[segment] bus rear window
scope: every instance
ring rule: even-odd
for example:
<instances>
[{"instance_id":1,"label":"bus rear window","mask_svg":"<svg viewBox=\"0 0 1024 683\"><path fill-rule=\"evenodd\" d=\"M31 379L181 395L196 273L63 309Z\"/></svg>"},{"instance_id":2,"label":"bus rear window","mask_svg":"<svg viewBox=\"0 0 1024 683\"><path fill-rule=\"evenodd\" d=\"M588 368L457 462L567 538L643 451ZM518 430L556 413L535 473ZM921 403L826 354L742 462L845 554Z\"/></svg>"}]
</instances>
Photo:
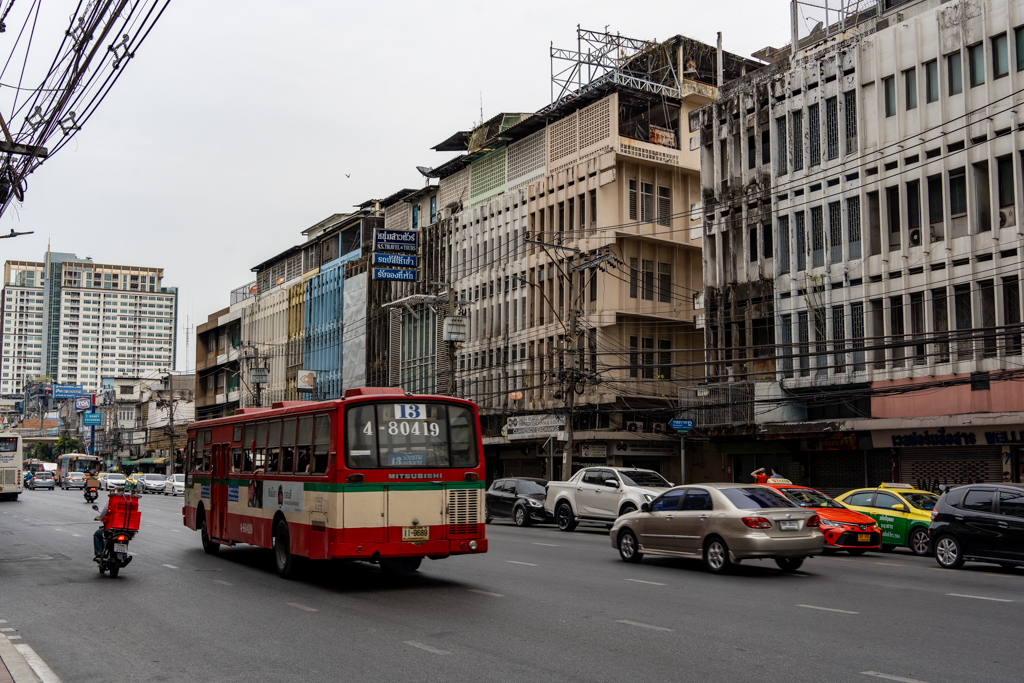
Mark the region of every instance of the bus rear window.
<instances>
[{"instance_id":1,"label":"bus rear window","mask_svg":"<svg viewBox=\"0 0 1024 683\"><path fill-rule=\"evenodd\" d=\"M17 437L0 437L0 452L17 452Z\"/></svg>"},{"instance_id":2,"label":"bus rear window","mask_svg":"<svg viewBox=\"0 0 1024 683\"><path fill-rule=\"evenodd\" d=\"M464 406L440 403L380 404L365 403L349 407L346 412L346 464L350 469L448 467L471 468L477 466L479 461L476 447L476 429L472 411Z\"/></svg>"}]
</instances>

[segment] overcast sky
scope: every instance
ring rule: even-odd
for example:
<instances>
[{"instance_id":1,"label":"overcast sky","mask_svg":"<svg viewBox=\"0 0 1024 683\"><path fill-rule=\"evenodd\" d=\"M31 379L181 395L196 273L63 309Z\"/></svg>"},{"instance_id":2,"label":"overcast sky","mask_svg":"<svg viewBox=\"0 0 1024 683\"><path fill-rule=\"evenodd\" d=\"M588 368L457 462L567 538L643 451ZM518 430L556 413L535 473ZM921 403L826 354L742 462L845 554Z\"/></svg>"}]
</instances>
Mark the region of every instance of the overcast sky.
<instances>
[{"instance_id":1,"label":"overcast sky","mask_svg":"<svg viewBox=\"0 0 1024 683\"><path fill-rule=\"evenodd\" d=\"M0 259L42 260L49 237L54 251L72 252L99 262L164 267L166 286L180 287L178 370L186 369L185 327L204 323L209 314L228 305L230 290L253 280L252 266L301 241L301 231L332 214L351 210L354 204L424 183L414 166L436 166L452 156L432 151L431 146L479 121L481 92L485 119L503 111L535 111L550 102L549 46L576 48L576 26L658 41L679 33L712 44L721 30L726 51L747 55L761 47L788 43L788 0L716 0L546 2L349 2L301 0L174 0L99 110L72 142L30 176L24 205L14 204L1 219L0 232L34 230L36 234L0 242ZM44 0L31 58L48 62L76 4L74 0ZM22 0L7 19L8 31L0 35L0 51L5 55L30 3ZM10 111L10 90L0 87L0 104L6 117ZM194 338L188 341L188 368L194 368Z\"/></svg>"}]
</instances>

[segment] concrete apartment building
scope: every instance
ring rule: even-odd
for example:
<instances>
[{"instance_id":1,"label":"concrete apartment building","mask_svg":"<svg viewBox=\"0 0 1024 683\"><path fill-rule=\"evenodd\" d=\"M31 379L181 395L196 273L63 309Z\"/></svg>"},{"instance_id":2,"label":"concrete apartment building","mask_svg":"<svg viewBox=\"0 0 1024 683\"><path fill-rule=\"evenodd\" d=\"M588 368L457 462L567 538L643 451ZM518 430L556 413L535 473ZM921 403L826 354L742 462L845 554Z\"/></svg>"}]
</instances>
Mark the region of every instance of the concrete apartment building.
<instances>
[{"instance_id":1,"label":"concrete apartment building","mask_svg":"<svg viewBox=\"0 0 1024 683\"><path fill-rule=\"evenodd\" d=\"M1024 5L1006 0L889 0L855 4L802 40L793 59L788 48L757 53L776 62L723 86L718 100L690 116L691 131L699 132L704 203L704 271L708 383L700 392L684 393L684 403L739 477L763 464L796 481L835 491L893 480L931 489L942 483L1020 480L1024 395L1017 379L1021 371L1022 181L1024 58ZM716 464L701 475L721 479Z\"/></svg>"},{"instance_id":2,"label":"concrete apartment building","mask_svg":"<svg viewBox=\"0 0 1024 683\"><path fill-rule=\"evenodd\" d=\"M87 393L100 392L102 377L120 374L136 375L151 370L172 370L175 363L177 307L177 288L163 286L163 270L158 268L94 263L90 258L80 258L72 254L48 251L43 262L9 261L5 263L3 294L3 346L0 394L20 393L27 377L45 376L55 383L81 384Z\"/></svg>"},{"instance_id":3,"label":"concrete apartment building","mask_svg":"<svg viewBox=\"0 0 1024 683\"><path fill-rule=\"evenodd\" d=\"M701 257L700 204L700 152L686 148L682 128L690 112L715 99L718 78L732 79L759 63L724 54L721 77L716 74L716 48L679 36L660 44L582 31L581 37L623 57L611 69L593 71L594 80L568 83L551 106L534 114L504 113L471 131L457 133L434 149L463 153L428 174L439 179L439 220L453 298L467 321L466 341L453 353L454 393L480 404L491 476L520 475L560 478L564 471L589 464L632 465L654 469L680 481L679 439L665 424L673 415L679 386L703 375L703 341L694 324L694 294L701 290ZM534 415L541 421L566 414L570 386L575 386L575 448L551 460L543 450L549 435L511 434L509 416Z\"/></svg>"}]
</instances>

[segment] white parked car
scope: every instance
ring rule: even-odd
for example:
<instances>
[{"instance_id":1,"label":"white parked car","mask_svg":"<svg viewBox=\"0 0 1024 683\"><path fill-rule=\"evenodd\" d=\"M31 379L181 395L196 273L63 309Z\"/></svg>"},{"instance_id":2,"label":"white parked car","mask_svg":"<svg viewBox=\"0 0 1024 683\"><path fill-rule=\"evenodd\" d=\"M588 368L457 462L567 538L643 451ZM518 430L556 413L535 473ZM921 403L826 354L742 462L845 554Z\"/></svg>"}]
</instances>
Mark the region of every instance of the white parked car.
<instances>
[{"instance_id":1,"label":"white parked car","mask_svg":"<svg viewBox=\"0 0 1024 683\"><path fill-rule=\"evenodd\" d=\"M184 494L185 474L173 474L165 480L164 489L163 491L164 495L171 495L175 496Z\"/></svg>"},{"instance_id":2,"label":"white parked car","mask_svg":"<svg viewBox=\"0 0 1024 683\"><path fill-rule=\"evenodd\" d=\"M101 487L105 490L123 489L125 485L126 479L125 475L121 473L110 472L100 474Z\"/></svg>"},{"instance_id":3,"label":"white parked car","mask_svg":"<svg viewBox=\"0 0 1024 683\"><path fill-rule=\"evenodd\" d=\"M632 468L602 467L585 468L576 473L566 482L552 481L547 484L545 509L554 516L556 524L562 531L571 531L581 522L594 522L612 524L619 516L638 510L673 485L655 471Z\"/></svg>"}]
</instances>

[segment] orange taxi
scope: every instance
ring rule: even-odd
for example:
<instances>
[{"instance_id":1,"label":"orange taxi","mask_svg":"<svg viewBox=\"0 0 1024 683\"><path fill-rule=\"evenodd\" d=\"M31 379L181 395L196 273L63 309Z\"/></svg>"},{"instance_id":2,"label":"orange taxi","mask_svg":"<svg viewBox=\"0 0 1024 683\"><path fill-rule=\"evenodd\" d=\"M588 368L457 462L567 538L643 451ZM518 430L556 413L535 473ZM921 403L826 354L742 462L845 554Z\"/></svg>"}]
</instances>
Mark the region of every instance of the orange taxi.
<instances>
[{"instance_id":1,"label":"orange taxi","mask_svg":"<svg viewBox=\"0 0 1024 683\"><path fill-rule=\"evenodd\" d=\"M870 550L879 550L881 542L881 531L873 518L850 509L823 493L812 488L795 485L788 479L775 477L768 479L763 485L775 489L799 507L814 509L819 515L821 532L825 537L825 551L845 550L854 555L860 555Z\"/></svg>"}]
</instances>

